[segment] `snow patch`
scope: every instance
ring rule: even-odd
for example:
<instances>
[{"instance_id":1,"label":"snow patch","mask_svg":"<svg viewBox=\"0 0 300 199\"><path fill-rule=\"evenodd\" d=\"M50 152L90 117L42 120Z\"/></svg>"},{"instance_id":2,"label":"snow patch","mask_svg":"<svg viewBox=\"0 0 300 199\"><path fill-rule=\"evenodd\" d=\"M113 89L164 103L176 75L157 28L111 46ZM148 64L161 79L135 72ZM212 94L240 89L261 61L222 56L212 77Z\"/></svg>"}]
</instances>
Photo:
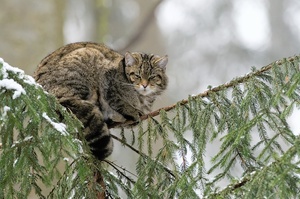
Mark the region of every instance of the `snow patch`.
<instances>
[{"instance_id":1,"label":"snow patch","mask_svg":"<svg viewBox=\"0 0 300 199\"><path fill-rule=\"evenodd\" d=\"M11 110L11 108L7 106L4 106L3 109L2 118L4 118L7 114L7 112Z\"/></svg>"},{"instance_id":2,"label":"snow patch","mask_svg":"<svg viewBox=\"0 0 300 199\"><path fill-rule=\"evenodd\" d=\"M15 167L17 162L18 162L18 158L14 160L13 167Z\"/></svg>"},{"instance_id":3,"label":"snow patch","mask_svg":"<svg viewBox=\"0 0 300 199\"><path fill-rule=\"evenodd\" d=\"M62 159L65 160L63 161L69 162L69 158L66 157Z\"/></svg>"},{"instance_id":4,"label":"snow patch","mask_svg":"<svg viewBox=\"0 0 300 199\"><path fill-rule=\"evenodd\" d=\"M33 136L28 136L26 137L25 137L23 141L19 142L21 141L15 141L11 146L11 148L17 147L15 146L21 143L29 141L33 139Z\"/></svg>"},{"instance_id":5,"label":"snow patch","mask_svg":"<svg viewBox=\"0 0 300 199\"><path fill-rule=\"evenodd\" d=\"M78 173L76 172L74 172L71 178L72 182L75 178L76 180L76 178L78 175Z\"/></svg>"},{"instance_id":6,"label":"snow patch","mask_svg":"<svg viewBox=\"0 0 300 199\"><path fill-rule=\"evenodd\" d=\"M33 136L29 136L25 137L23 141L25 141L25 142L30 140L33 139Z\"/></svg>"},{"instance_id":7,"label":"snow patch","mask_svg":"<svg viewBox=\"0 0 300 199\"><path fill-rule=\"evenodd\" d=\"M73 199L75 195L75 189L72 189L70 195L68 199Z\"/></svg>"},{"instance_id":8,"label":"snow patch","mask_svg":"<svg viewBox=\"0 0 300 199\"><path fill-rule=\"evenodd\" d=\"M24 77L24 82L30 85L37 85L37 83L36 83L34 78L30 76L26 75Z\"/></svg>"},{"instance_id":9,"label":"snow patch","mask_svg":"<svg viewBox=\"0 0 300 199\"><path fill-rule=\"evenodd\" d=\"M82 144L83 144L81 140L77 139L73 139L74 143L77 143L78 145L78 149L80 154L81 153L82 155L83 151Z\"/></svg>"},{"instance_id":10,"label":"snow patch","mask_svg":"<svg viewBox=\"0 0 300 199\"><path fill-rule=\"evenodd\" d=\"M0 80L0 88L3 88L7 90L15 90L12 98L15 99L21 95L22 94L26 95L26 92L20 84L16 82L12 79L2 79L4 80Z\"/></svg>"},{"instance_id":11,"label":"snow patch","mask_svg":"<svg viewBox=\"0 0 300 199\"><path fill-rule=\"evenodd\" d=\"M2 60L3 66L6 71L10 71L16 74L20 73L18 74L24 74L24 71L18 68L10 66L9 64L3 61L3 58Z\"/></svg>"},{"instance_id":12,"label":"snow patch","mask_svg":"<svg viewBox=\"0 0 300 199\"><path fill-rule=\"evenodd\" d=\"M58 123L51 120L49 116L44 112L42 115L43 118L47 120L45 121L47 121L58 131L63 135L66 136L68 135L68 132L66 130L66 125L62 123Z\"/></svg>"},{"instance_id":13,"label":"snow patch","mask_svg":"<svg viewBox=\"0 0 300 199\"><path fill-rule=\"evenodd\" d=\"M15 141L11 146L11 148L14 148L16 145L20 143L19 141Z\"/></svg>"},{"instance_id":14,"label":"snow patch","mask_svg":"<svg viewBox=\"0 0 300 199\"><path fill-rule=\"evenodd\" d=\"M14 93L12 97L14 100L22 94L24 94L25 96L26 92L25 89L18 83L14 80L10 78L9 79L9 75L8 71L17 75L19 79L21 79L26 83L32 85L37 85L35 82L35 81L31 76L25 75L24 71L18 68L10 66L8 63L4 62L4 61L1 57L0 60L0 65L2 65L1 69L0 74L2 74L2 78L0 81L0 88L2 88L8 90L14 90Z\"/></svg>"},{"instance_id":15,"label":"snow patch","mask_svg":"<svg viewBox=\"0 0 300 199\"><path fill-rule=\"evenodd\" d=\"M1 58L0 59L0 65L1 63L3 67L1 67L1 72L3 75L3 79L4 79L8 78L8 74L7 71L9 71L17 75L20 79L24 80L25 83L32 85L38 86L39 85L35 82L34 78L28 75L26 75L24 71L18 68L11 66L7 63Z\"/></svg>"}]
</instances>

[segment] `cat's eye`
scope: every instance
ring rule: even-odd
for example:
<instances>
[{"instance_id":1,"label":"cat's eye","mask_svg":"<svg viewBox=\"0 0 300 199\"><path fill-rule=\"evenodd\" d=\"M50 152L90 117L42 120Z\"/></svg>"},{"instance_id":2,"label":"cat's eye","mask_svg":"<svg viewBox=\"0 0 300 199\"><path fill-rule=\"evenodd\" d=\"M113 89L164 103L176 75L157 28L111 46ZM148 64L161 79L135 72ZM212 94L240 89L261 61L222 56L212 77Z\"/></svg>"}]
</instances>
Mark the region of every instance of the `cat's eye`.
<instances>
[{"instance_id":1,"label":"cat's eye","mask_svg":"<svg viewBox=\"0 0 300 199\"><path fill-rule=\"evenodd\" d=\"M160 76L154 76L152 77L148 78L157 84L161 84L161 80Z\"/></svg>"},{"instance_id":2,"label":"cat's eye","mask_svg":"<svg viewBox=\"0 0 300 199\"><path fill-rule=\"evenodd\" d=\"M134 73L131 73L130 76L130 80L133 82L141 78L140 77L140 76Z\"/></svg>"}]
</instances>

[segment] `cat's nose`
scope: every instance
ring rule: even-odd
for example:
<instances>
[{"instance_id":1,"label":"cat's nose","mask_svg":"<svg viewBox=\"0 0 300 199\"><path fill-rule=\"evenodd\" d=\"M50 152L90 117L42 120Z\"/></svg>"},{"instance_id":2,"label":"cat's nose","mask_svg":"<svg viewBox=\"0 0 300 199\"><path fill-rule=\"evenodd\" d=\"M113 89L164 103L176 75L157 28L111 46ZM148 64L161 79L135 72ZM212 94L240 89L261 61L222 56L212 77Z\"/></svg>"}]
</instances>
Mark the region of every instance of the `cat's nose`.
<instances>
[{"instance_id":1,"label":"cat's nose","mask_svg":"<svg viewBox=\"0 0 300 199\"><path fill-rule=\"evenodd\" d=\"M142 84L143 88L145 88L149 85L148 84L144 84L146 83Z\"/></svg>"},{"instance_id":2,"label":"cat's nose","mask_svg":"<svg viewBox=\"0 0 300 199\"><path fill-rule=\"evenodd\" d=\"M142 88L146 88L148 86L148 82L145 80L144 79L141 83L141 85L144 87Z\"/></svg>"}]
</instances>

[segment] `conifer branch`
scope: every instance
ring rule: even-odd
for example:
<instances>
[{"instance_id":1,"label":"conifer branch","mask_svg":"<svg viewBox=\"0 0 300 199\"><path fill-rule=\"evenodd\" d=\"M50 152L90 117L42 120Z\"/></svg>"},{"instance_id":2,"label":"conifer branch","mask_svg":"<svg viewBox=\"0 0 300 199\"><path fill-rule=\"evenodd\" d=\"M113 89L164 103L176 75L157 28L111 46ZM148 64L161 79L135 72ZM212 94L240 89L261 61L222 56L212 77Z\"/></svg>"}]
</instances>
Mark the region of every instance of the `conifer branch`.
<instances>
[{"instance_id":1,"label":"conifer branch","mask_svg":"<svg viewBox=\"0 0 300 199\"><path fill-rule=\"evenodd\" d=\"M297 152L298 144L300 144L300 136L297 136L296 140L295 141L295 145L291 146L281 157L270 163L264 166L260 167L260 169L258 169L246 175L241 179L238 181L228 185L223 189L221 190L208 195L209 196L204 197L205 199L212 198L212 199L217 198L220 196L223 196L227 194L227 195L242 187L247 185L247 184L252 182L253 184L253 179L257 177L262 171L263 170L269 170L273 167L279 167L282 165L286 164L286 162L290 162L295 156Z\"/></svg>"},{"instance_id":2,"label":"conifer branch","mask_svg":"<svg viewBox=\"0 0 300 199\"><path fill-rule=\"evenodd\" d=\"M215 93L235 86L241 83L243 83L247 81L249 79L255 76L257 76L271 69L274 65L274 64L278 65L282 65L284 62L284 60L280 60L263 67L259 70L249 73L247 75L234 79L227 83L217 86L205 91L204 92L194 96L191 97L194 98L201 98L206 97L210 95L210 93L214 92ZM179 105L183 105L187 104L189 100L188 99L184 99L170 106L164 107L156 110L146 115L141 116L140 119L143 120L147 119L149 117L154 117L158 115L159 115L160 111L163 110L167 112L173 109L179 104ZM298 58L298 56L294 56L294 57L287 58L287 61L293 61Z\"/></svg>"},{"instance_id":3,"label":"conifer branch","mask_svg":"<svg viewBox=\"0 0 300 199\"><path fill-rule=\"evenodd\" d=\"M284 150L281 148L276 139L278 138L276 134L271 140L263 141L269 137L264 137L261 138L263 142L266 142L265 149L262 149L262 153L257 156L256 155L259 166L254 166L244 172L244 177L237 179L222 189L216 190L213 192L209 191L215 186L215 182L218 182L222 177L217 177L222 175L225 176L227 171L232 168L228 162L230 161L225 160L217 164L228 164L222 167L225 167L225 171L213 179L215 180L207 183L208 186L212 186L207 189L208 191L205 198L221 198L221 197L230 197L232 194L234 196L248 192L254 192L257 187L262 187L257 183L260 180L268 177L271 183L270 187L268 184L267 187L270 190L280 189L285 191L291 187L294 188L290 194L295 195L298 194L298 190L295 190L295 188L298 189L299 176L299 166L298 154L299 154L300 136L291 136L290 138L288 133L295 135L289 130L285 117L290 109L287 109L293 106L281 108L280 105L285 105L285 103L278 103L279 105L277 106L277 103L275 107L276 111L267 110L265 121L258 121L264 123L277 133L285 138L283 140L287 140L289 144L293 146L288 149ZM195 96L193 96L188 99L183 100L173 105L165 107L143 116L141 116L141 121L150 117L151 118L160 114L160 111L163 111L163 113L172 110L179 106L183 106L190 102L189 101L191 99L210 97L218 92L230 88L239 87L239 84L248 83L249 80L256 80L257 77L264 77L265 74L262 74L270 70L275 70L270 73L276 73L277 65L288 65L291 64L292 66L299 67L299 57L296 56L270 64L256 71L254 71L242 77L237 78L229 82L213 88L210 88L206 91ZM196 182L189 183L189 179L184 177L192 175L191 173L193 168L198 168L187 165L188 172L185 173L185 175L180 176L181 173L176 168L177 164L174 167L174 172L168 168L168 162L161 163L155 159L148 156L147 153L146 154L135 148L122 139L114 135L112 137L129 148L140 156L143 163L154 163L154 168L150 168L155 170L157 167L159 170L156 170L160 172L152 173L153 176L162 174L165 177L167 175L171 178L167 180L172 183L169 190L165 189L167 183L161 182L161 184L158 184L160 186L162 185L163 188L157 190L170 191L171 194L181 190L184 190L180 194L183 193L183 196L187 196L190 191L188 188L193 189L195 187L198 188ZM15 143L13 136L9 137L9 142L6 141L1 137L3 145L0 143L0 150L8 149L5 143L13 143L15 147L8 147L13 153L10 154L5 154L1 151L1 156L2 160L1 172L7 176L8 182L13 185L13 181L9 179L12 175L9 173L12 169L6 169L3 165L9 165L5 158L9 155L18 153L22 147L23 152L25 147L27 147L27 151L30 151L28 146L23 146L18 148L18 143L21 144L31 140L30 136L33 135L32 130L42 130L33 126L26 126L26 129L23 128L23 121L20 122L14 119L9 119L7 123L2 123L10 127L13 127L25 134L18 138L18 142ZM145 189L145 184L142 182L141 184L139 179L131 179L131 176L126 173L128 170L122 170L123 168L113 163L113 162L105 161L120 173L121 176L124 176L124 179L126 178L129 185L131 182L138 186L137 191L142 192L141 195L148 195L150 197L151 192L147 192L149 189L150 191L155 190L153 192L156 191L157 186L152 187L153 182L150 175L149 181L149 188ZM49 197L57 193L61 184L65 183L65 180L72 178L71 172L74 171L77 167L71 167L78 164L78 168L82 168L84 171L90 164L87 164L89 162L83 161L82 163L82 158L76 159L78 162L72 161L68 168L69 170L62 173L62 177L58 178L53 184L53 188L48 196ZM67 143L67 146L70 148L70 152L67 153L83 154L81 147L85 145L78 145L73 143L74 139L70 141L69 140L68 136L61 136L62 135L53 133L52 136L57 136L57 140L62 141L61 143L51 142L54 145L43 145L46 149L54 147L53 151L63 151L59 150L62 146L65 147L66 145L59 145L63 143ZM91 179L89 175L90 173L76 172L76 175L84 177L82 179L88 179L91 180L91 185L97 185L95 188L103 188L103 189L98 189L98 198L105 198L105 191L110 196L107 189L105 189L104 181L100 172L103 171L98 169L94 176L95 178ZM34 122L29 124L40 124L42 122L39 120L40 113L52 110L51 115L55 115L56 106L50 106L50 109L39 109L38 106L30 106L26 113L30 113L28 117L32 117ZM31 172L24 172L24 167L19 164L19 158L15 158L11 156L11 165L13 165L15 173L18 173L22 175L21 177L18 176L19 179L23 179L19 181L25 184L28 181L27 173ZM253 164L249 161L253 160L256 161L254 156L240 152L238 147L234 158L240 159L242 167L248 167L248 162L251 167L250 163ZM67 114L64 114L64 111L58 109L66 119L66 125L71 129L73 129L72 132L77 132L77 129L79 129L79 125L71 123L72 119L75 119ZM294 92L297 86L297 89L295 95L298 98L294 100L299 100L299 76L297 76L296 82L294 78L292 85L286 85L292 87L288 90L290 93ZM277 155L277 152L269 154L275 157L269 158L266 161L259 162L262 158L260 156L264 156L269 150L272 150L272 144L275 143L275 149L281 152ZM44 167L37 168L38 167L32 166L33 164L28 165L27 168L35 168L31 171L34 172L33 177L45 174L38 169L44 168ZM41 196L39 185L36 184L37 182L36 179L29 183L33 183L27 187L31 188L33 190L35 189L37 191L37 195ZM19 103L14 104L8 102L11 102L9 94L6 101L3 100L8 107L15 107L20 105L21 108L23 105ZM47 164L44 165L51 165L48 168L45 167L45 169L49 170L53 172L53 169L57 164L52 164L53 160L45 158ZM108 127L129 126L137 123L129 121L122 124L114 124ZM35 96L29 90L34 90L34 89L27 89L28 94L20 97L26 97L26 103L31 102L28 96ZM76 186L74 186L77 181L73 181L74 183L68 185L71 187L67 187L69 191L75 190ZM45 137L43 137L43 140L47 140L47 142L41 142L42 144L47 144L50 139L47 137L49 133L45 133ZM194 137L196 139L196 144L201 144L202 140L198 138L196 133ZM84 190L82 193L86 193L86 184L82 184L79 187ZM281 180L285 181L281 187L275 184ZM182 150L183 166L185 166L185 154ZM10 132L8 130L15 130L13 128L6 130L6 128L3 128L5 130L1 131L5 133ZM123 185L123 182L115 180L112 184L114 183ZM40 94L44 99L48 99L47 96L42 92ZM279 92L273 93L279 95L282 94L281 87L279 87ZM0 188L0 198L3 198L2 192L4 189ZM151 174L147 169L146 172L141 172L146 175ZM36 147L35 143L30 143L30 147ZM151 127L147 130L151 133L154 128ZM130 186L124 185L126 190L130 189ZM285 73L279 78L282 78L284 82ZM45 123L46 127L52 128L53 126L48 124L48 126ZM55 104L54 97L50 104ZM48 157L48 155L41 153L43 157ZM190 187L184 186L186 184L190 183L191 185ZM59 117L54 117L55 121L58 121ZM201 163L202 159L198 161L197 166ZM132 176L139 178L140 177L142 178L146 176ZM221 155L218 155L218 158L221 159L222 153L220 152ZM170 123L170 125L175 125L177 122ZM38 165L37 158L34 159L37 162L34 165ZM181 129L174 126L175 132L177 129ZM158 178L160 180L164 181L165 178ZM272 77L272 82L275 79L276 82L276 76L274 78ZM25 154L27 159L31 157ZM203 175L198 171L197 175ZM261 145L257 144L254 147L258 147ZM58 154L63 157L62 155L66 155L62 153ZM19 188L25 190L24 186ZM279 174L277 175L276 171L280 171ZM256 117L250 121L254 120L256 122ZM294 61L297 60L297 66ZM19 102L15 100L12 100L13 102ZM54 178L49 179L52 182ZM280 72L278 76L283 74ZM262 91L265 87L261 87ZM170 147L169 150L172 151L172 148ZM180 150L176 148L176 152ZM62 191L65 187L61 187ZM112 189L112 193L116 192ZM41 104L40 107L45 107ZM214 168L219 165L213 166ZM289 76L285 78L291 78ZM24 110L20 108L18 110ZM183 140L183 138L177 140ZM202 151L198 152L202 154ZM73 177L77 177L74 174ZM142 146L142 141L140 146ZM59 160L59 158L54 160ZM251 173L249 172L251 168ZM206 185L204 185L204 190ZM286 95L283 95L284 98ZM284 132L287 130L287 133ZM136 170L139 172L139 169Z\"/></svg>"},{"instance_id":4,"label":"conifer branch","mask_svg":"<svg viewBox=\"0 0 300 199\"><path fill-rule=\"evenodd\" d=\"M59 187L59 185L64 177L68 171L66 169L56 183L56 187L55 185L51 190L48 195L48 197L54 194L55 189L58 187ZM78 160L79 159L75 159L70 163L69 167L73 167L71 166L74 165Z\"/></svg>"},{"instance_id":5,"label":"conifer branch","mask_svg":"<svg viewBox=\"0 0 300 199\"><path fill-rule=\"evenodd\" d=\"M249 174L248 176L245 177L241 180L233 184L228 185L227 187L222 190L221 190L218 192L213 193L208 196L204 197L206 199L213 198L211 199L218 198L218 196L222 196L224 192L225 193L229 193L233 191L246 185L252 178L251 178Z\"/></svg>"},{"instance_id":6,"label":"conifer branch","mask_svg":"<svg viewBox=\"0 0 300 199\"><path fill-rule=\"evenodd\" d=\"M251 78L260 75L265 72L270 70L275 65L281 65L286 62L286 61L291 62L299 58L298 56L294 56L292 57L276 61L268 65L263 67L259 70L249 73L247 75L240 77L234 79L229 82L209 89L197 95L191 96L192 99L199 98L207 97L212 93L216 93L233 87L239 84L243 83L247 81ZM146 120L150 117L154 117L159 115L162 110L166 112L173 110L177 105L181 106L186 104L190 101L188 99L184 99L172 105L160 108L148 114L140 116L140 121ZM111 124L108 128L113 128L123 126L131 126L137 124L135 121L127 121L123 123L115 123Z\"/></svg>"}]
</instances>

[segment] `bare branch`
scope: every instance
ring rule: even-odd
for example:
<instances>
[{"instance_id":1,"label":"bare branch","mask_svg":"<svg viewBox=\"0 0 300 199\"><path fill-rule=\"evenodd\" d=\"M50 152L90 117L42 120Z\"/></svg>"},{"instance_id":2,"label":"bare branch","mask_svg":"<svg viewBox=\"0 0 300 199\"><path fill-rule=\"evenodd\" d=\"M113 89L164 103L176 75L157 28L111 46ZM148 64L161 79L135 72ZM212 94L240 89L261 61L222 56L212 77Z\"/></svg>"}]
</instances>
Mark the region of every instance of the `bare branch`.
<instances>
[{"instance_id":1,"label":"bare branch","mask_svg":"<svg viewBox=\"0 0 300 199\"><path fill-rule=\"evenodd\" d=\"M132 146L118 137L112 134L111 135L114 139L119 141L121 143L128 147L135 152L145 158L149 159L151 158L142 152L136 149ZM160 163L158 161L157 164L158 164L162 167L163 167L165 171L171 175L174 179L176 178L175 174L169 169Z\"/></svg>"},{"instance_id":2,"label":"bare branch","mask_svg":"<svg viewBox=\"0 0 300 199\"><path fill-rule=\"evenodd\" d=\"M119 166L111 161L107 160L104 160L104 162L105 162L111 166L113 168L121 175L127 179L127 180L133 184L137 183L136 182L128 176L122 171L118 168ZM134 174L130 172L130 174L134 175ZM130 171L126 170L124 170L128 172Z\"/></svg>"}]
</instances>

